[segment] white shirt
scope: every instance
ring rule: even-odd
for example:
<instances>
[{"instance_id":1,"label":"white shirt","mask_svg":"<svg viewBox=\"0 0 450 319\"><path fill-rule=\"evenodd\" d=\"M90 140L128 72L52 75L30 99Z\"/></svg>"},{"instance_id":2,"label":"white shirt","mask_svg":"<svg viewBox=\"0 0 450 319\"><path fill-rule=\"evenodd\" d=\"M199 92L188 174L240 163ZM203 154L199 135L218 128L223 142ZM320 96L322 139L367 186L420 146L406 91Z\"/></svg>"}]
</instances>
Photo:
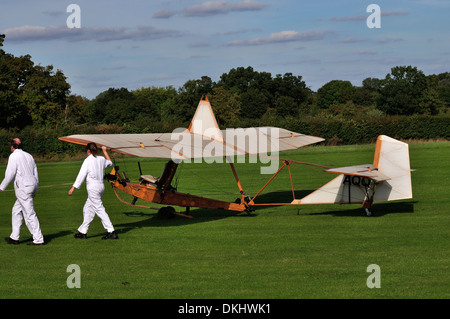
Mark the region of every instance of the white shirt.
<instances>
[{"instance_id":1,"label":"white shirt","mask_svg":"<svg viewBox=\"0 0 450 319\"><path fill-rule=\"evenodd\" d=\"M11 181L16 180L15 187L20 187L22 182L27 183L32 183L36 185L38 184L38 175L37 168L35 162L33 158L30 154L26 152L21 149L15 149L10 155L9 157L4 179L0 185L0 190L5 190Z\"/></svg>"},{"instance_id":2,"label":"white shirt","mask_svg":"<svg viewBox=\"0 0 450 319\"><path fill-rule=\"evenodd\" d=\"M84 161L74 184L72 185L76 188L79 189L82 183L86 180L87 185L94 182L99 183L103 183L104 171L106 167L112 166L112 162L108 160L101 156L94 157L91 153Z\"/></svg>"}]
</instances>

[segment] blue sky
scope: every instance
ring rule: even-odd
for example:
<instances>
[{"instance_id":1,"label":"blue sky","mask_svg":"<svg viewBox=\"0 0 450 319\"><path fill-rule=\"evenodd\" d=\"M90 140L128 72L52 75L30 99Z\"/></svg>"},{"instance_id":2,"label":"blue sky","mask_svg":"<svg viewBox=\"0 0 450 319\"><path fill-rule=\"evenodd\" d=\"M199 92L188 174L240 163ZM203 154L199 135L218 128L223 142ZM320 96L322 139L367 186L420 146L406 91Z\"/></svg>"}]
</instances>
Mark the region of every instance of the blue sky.
<instances>
[{"instance_id":1,"label":"blue sky","mask_svg":"<svg viewBox=\"0 0 450 319\"><path fill-rule=\"evenodd\" d=\"M30 53L35 64L50 65L63 71L72 87L71 92L91 99L111 87L133 89L152 86L163 87L171 85L178 88L188 80L200 79L204 74L216 81L232 68L252 66L257 71L271 72L272 76L289 72L301 76L308 86L315 90L331 80L347 80L358 86L367 77L383 78L395 65L415 65L426 74L436 74L450 71L450 0L401 0L393 1L369 0L325 0L309 1L277 0L218 0L204 1L174 0L158 1L130 0L126 1L84 0L2 0L0 7L0 33L7 34L3 50L18 56ZM371 13L366 11L369 4L377 4L381 10L381 28L368 28L366 21ZM71 13L65 11L71 3L79 5L81 29L69 29L66 22Z\"/></svg>"}]
</instances>

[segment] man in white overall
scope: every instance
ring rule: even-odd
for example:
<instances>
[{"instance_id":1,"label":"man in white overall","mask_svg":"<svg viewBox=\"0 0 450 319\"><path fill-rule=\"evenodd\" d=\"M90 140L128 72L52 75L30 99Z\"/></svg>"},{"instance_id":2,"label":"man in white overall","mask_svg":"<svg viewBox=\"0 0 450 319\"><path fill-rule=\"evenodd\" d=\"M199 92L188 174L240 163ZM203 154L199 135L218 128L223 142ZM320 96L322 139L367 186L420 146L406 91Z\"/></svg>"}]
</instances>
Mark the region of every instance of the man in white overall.
<instances>
[{"instance_id":1,"label":"man in white overall","mask_svg":"<svg viewBox=\"0 0 450 319\"><path fill-rule=\"evenodd\" d=\"M11 154L9 157L4 179L0 185L0 191L4 191L12 180L14 184L15 195L17 199L12 209L12 232L10 236L5 238L5 241L10 244L19 244L20 231L24 218L25 223L33 237L33 242L27 245L44 245L44 239L36 213L34 209L33 199L38 189L38 174L36 165L32 156L28 153L22 150L22 145L20 139L14 138L11 142Z\"/></svg>"},{"instance_id":2,"label":"man in white overall","mask_svg":"<svg viewBox=\"0 0 450 319\"><path fill-rule=\"evenodd\" d=\"M111 159L106 151L106 147L102 147L106 159L101 156L97 156L97 146L93 143L88 143L86 148L88 157L84 161L75 182L70 190L68 194L71 196L75 188L79 189L82 183L86 180L86 188L88 193L88 197L83 208L83 215L84 219L82 224L78 229L78 233L74 236L75 238L86 239L89 226L96 214L100 218L103 226L109 233L101 239L118 239L118 237L107 213L102 203L102 198L104 191L103 177L104 175L104 169L112 165Z\"/></svg>"}]
</instances>

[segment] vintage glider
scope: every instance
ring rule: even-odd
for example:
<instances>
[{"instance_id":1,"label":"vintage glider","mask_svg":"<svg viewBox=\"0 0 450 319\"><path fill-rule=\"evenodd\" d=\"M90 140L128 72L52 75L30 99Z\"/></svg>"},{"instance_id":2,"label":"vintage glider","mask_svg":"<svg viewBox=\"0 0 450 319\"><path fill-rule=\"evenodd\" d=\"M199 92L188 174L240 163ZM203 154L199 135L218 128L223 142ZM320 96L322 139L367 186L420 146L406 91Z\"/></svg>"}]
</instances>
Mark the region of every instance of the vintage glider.
<instances>
[{"instance_id":1,"label":"vintage glider","mask_svg":"<svg viewBox=\"0 0 450 319\"><path fill-rule=\"evenodd\" d=\"M189 128L171 133L131 134L107 134L73 135L58 138L63 141L84 145L92 141L99 146L105 146L115 152L141 157L165 158L169 159L158 179L150 175L142 175L138 183L131 183L124 173L120 174L116 165L110 173L105 175L120 200L129 205L157 209L160 216L187 215L175 212L174 207L168 206L158 208L136 205L137 199L159 204L185 207L188 214L190 207L194 207L244 212L252 212L256 206L270 205L333 204L362 204L368 216L372 213L368 210L374 202L397 200L412 198L412 193L408 144L380 134L377 140L374 160L372 164L335 168L276 157L282 164L259 191L253 197L246 194L236 172L231 155L236 156L248 155L272 158L280 151L291 150L323 141L320 137L310 136L279 128L265 127L231 130L220 130L208 99L203 96L198 106ZM171 185L180 161L210 157L226 157L232 171L241 195L234 203L179 192ZM324 168L326 172L338 174L333 180L301 199L296 199L292 181L291 164L305 164ZM281 170L288 167L293 198L290 202L276 203L259 203L255 200ZM117 189L133 196L133 201L129 203L122 200Z\"/></svg>"}]
</instances>

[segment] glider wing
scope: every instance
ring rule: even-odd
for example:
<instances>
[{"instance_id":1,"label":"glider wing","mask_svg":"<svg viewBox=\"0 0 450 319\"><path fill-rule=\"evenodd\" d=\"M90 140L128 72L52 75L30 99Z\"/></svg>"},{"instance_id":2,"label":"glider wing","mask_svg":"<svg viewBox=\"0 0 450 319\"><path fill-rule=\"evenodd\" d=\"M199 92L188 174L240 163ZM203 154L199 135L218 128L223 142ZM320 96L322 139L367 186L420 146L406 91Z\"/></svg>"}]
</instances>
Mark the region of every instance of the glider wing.
<instances>
[{"instance_id":1,"label":"glider wing","mask_svg":"<svg viewBox=\"0 0 450 319\"><path fill-rule=\"evenodd\" d=\"M204 98L200 102L188 129L179 129L171 133L129 134L97 134L75 135L60 137L60 140L72 143L85 145L91 141L98 145L107 147L113 151L133 156L177 159L181 160L195 158L206 158L228 156L271 154L280 151L296 149L306 145L320 142L325 140L319 137L310 136L275 127L244 128L220 130L208 99Z\"/></svg>"}]
</instances>

